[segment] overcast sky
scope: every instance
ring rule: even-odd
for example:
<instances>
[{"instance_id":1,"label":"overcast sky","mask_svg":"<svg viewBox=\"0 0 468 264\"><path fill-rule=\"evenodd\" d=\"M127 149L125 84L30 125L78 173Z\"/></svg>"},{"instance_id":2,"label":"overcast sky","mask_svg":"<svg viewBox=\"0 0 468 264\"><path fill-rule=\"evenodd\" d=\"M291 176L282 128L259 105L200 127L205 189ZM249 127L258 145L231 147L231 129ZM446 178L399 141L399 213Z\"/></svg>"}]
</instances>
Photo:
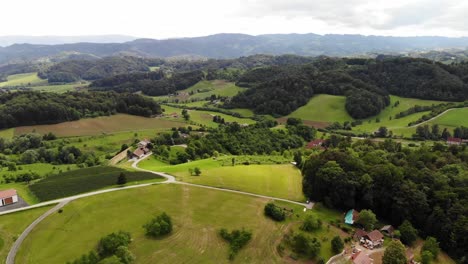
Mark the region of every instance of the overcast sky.
<instances>
[{"instance_id":1,"label":"overcast sky","mask_svg":"<svg viewBox=\"0 0 468 264\"><path fill-rule=\"evenodd\" d=\"M468 36L468 1L462 0L315 0L170 0L163 1L157 0L1 0L0 5L0 35L84 35L117 34L129 35L138 37L165 38L202 36L218 33L244 33L253 35L275 33L310 33L325 34L330 33L349 34L409 36L417 35Z\"/></svg>"}]
</instances>

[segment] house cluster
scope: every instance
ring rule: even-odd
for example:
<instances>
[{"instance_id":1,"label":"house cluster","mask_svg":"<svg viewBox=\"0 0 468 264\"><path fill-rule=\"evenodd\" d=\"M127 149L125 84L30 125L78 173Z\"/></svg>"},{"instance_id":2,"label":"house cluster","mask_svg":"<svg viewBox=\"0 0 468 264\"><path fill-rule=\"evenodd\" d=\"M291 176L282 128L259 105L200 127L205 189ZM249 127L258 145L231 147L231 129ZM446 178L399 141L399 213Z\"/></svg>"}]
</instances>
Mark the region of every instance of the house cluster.
<instances>
[{"instance_id":1,"label":"house cluster","mask_svg":"<svg viewBox=\"0 0 468 264\"><path fill-rule=\"evenodd\" d=\"M448 140L446 141L447 145L457 145L468 144L468 140L467 139L463 139L459 138L450 137L446 139Z\"/></svg>"},{"instance_id":2,"label":"house cluster","mask_svg":"<svg viewBox=\"0 0 468 264\"><path fill-rule=\"evenodd\" d=\"M361 229L357 229L355 233L354 238L364 247L370 249L378 248L382 246L383 246L384 239L384 235L378 230L374 230L368 233L365 231Z\"/></svg>"},{"instance_id":3,"label":"house cluster","mask_svg":"<svg viewBox=\"0 0 468 264\"><path fill-rule=\"evenodd\" d=\"M369 257L369 255L361 251L356 251L358 252L353 253L351 257L351 260L353 264L371 264L373 263L373 259Z\"/></svg>"},{"instance_id":4,"label":"house cluster","mask_svg":"<svg viewBox=\"0 0 468 264\"><path fill-rule=\"evenodd\" d=\"M145 155L150 152L149 146L151 142L147 139L144 139L138 143L137 149L132 153L132 157L139 159L143 157Z\"/></svg>"},{"instance_id":5,"label":"house cluster","mask_svg":"<svg viewBox=\"0 0 468 264\"><path fill-rule=\"evenodd\" d=\"M323 146L325 142L325 140L321 139L315 139L317 140L310 141L306 146L307 149L317 149L324 150L325 148Z\"/></svg>"},{"instance_id":6,"label":"house cluster","mask_svg":"<svg viewBox=\"0 0 468 264\"><path fill-rule=\"evenodd\" d=\"M18 202L18 198L17 191L13 189L8 189L10 190L0 191L0 207L16 203Z\"/></svg>"}]
</instances>

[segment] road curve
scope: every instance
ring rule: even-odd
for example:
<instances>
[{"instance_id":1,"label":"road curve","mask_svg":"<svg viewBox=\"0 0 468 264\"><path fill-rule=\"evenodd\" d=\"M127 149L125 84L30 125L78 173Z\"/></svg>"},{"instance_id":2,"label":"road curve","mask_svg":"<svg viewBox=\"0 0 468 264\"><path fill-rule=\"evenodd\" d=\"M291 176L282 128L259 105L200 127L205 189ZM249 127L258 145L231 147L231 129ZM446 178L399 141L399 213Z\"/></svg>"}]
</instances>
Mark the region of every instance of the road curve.
<instances>
[{"instance_id":1,"label":"road curve","mask_svg":"<svg viewBox=\"0 0 468 264\"><path fill-rule=\"evenodd\" d=\"M18 250L24 240L31 231L44 219L51 214L57 211L68 203L74 200L109 192L144 187L156 184L166 184L171 183L215 190L234 193L256 197L281 201L303 206L308 209L312 209L315 203L303 203L286 199L262 195L246 192L234 190L208 186L189 183L177 181L174 176L165 173L142 169L137 166L139 162L145 159L151 155L150 152L143 157L135 161L132 165L134 169L151 173L166 178L167 180L163 182L150 183L120 187L96 191L54 200L16 209L0 213L0 216L3 215L45 206L53 204L57 204L56 206L45 213L38 218L31 224L30 224L16 241L10 250L7 259L6 264L15 264L14 261Z\"/></svg>"},{"instance_id":2,"label":"road curve","mask_svg":"<svg viewBox=\"0 0 468 264\"><path fill-rule=\"evenodd\" d=\"M446 113L455 109L461 109L466 108L468 107L464 107L462 108L452 108L448 109L441 113L436 116L429 119L420 123L410 126L409 127L409 128L413 128L421 125L431 121L445 114Z\"/></svg>"}]
</instances>

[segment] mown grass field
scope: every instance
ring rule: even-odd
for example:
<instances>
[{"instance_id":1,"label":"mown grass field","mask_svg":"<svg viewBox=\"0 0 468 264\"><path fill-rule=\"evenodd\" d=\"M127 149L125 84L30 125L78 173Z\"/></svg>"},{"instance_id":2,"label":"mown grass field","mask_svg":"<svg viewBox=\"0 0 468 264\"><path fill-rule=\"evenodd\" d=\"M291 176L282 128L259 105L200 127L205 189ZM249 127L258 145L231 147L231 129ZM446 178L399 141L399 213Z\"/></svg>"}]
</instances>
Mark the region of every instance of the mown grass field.
<instances>
[{"instance_id":1,"label":"mown grass field","mask_svg":"<svg viewBox=\"0 0 468 264\"><path fill-rule=\"evenodd\" d=\"M167 164L162 163L153 157L151 157L139 163L139 167L150 170L168 173L175 176L178 180L198 184L243 191L270 196L299 201L305 200L302 190L302 177L300 171L291 164L245 165L238 165L232 166L231 157L226 157L223 162L211 159L200 160L172 166ZM202 172L200 176L191 176L188 170L196 167L200 168ZM236 158L239 164L241 158Z\"/></svg>"},{"instance_id":2,"label":"mown grass field","mask_svg":"<svg viewBox=\"0 0 468 264\"><path fill-rule=\"evenodd\" d=\"M447 127L452 129L456 127L463 126L468 127L468 108L461 108L457 109L453 109L438 117L426 123L431 125L433 124L437 124L443 127Z\"/></svg>"},{"instance_id":3,"label":"mown grass field","mask_svg":"<svg viewBox=\"0 0 468 264\"><path fill-rule=\"evenodd\" d=\"M288 117L300 118L304 120L312 121L327 122L331 123L336 122L352 121L353 119L347 112L345 108L345 104L346 98L343 96L328 95L324 94L319 94L310 99L306 105L299 108L287 116Z\"/></svg>"},{"instance_id":4,"label":"mown grass field","mask_svg":"<svg viewBox=\"0 0 468 264\"><path fill-rule=\"evenodd\" d=\"M237 86L231 82L227 82L223 80L212 80L210 81L204 80L188 88L183 90L177 91L178 96L163 96L153 97L157 101L162 101L167 100L171 102L178 100L181 102L183 101L198 100L203 100L208 97L212 95L227 97L232 97L238 94L238 93L246 90L246 88L242 88Z\"/></svg>"},{"instance_id":5,"label":"mown grass field","mask_svg":"<svg viewBox=\"0 0 468 264\"><path fill-rule=\"evenodd\" d=\"M0 130L0 137L5 138L9 138L7 139L13 138L15 130L14 128L9 128L11 129L4 129Z\"/></svg>"},{"instance_id":6,"label":"mown grass field","mask_svg":"<svg viewBox=\"0 0 468 264\"><path fill-rule=\"evenodd\" d=\"M11 75L7 77L7 82L0 82L0 87L4 87L23 86L44 85L48 84L47 83L47 80L43 80L38 77L36 72L32 73L28 73Z\"/></svg>"},{"instance_id":7,"label":"mown grass field","mask_svg":"<svg viewBox=\"0 0 468 264\"><path fill-rule=\"evenodd\" d=\"M65 206L61 214L53 214L38 225L26 239L17 256L17 263L63 263L73 260L94 249L99 239L112 232L123 230L131 232L133 240L129 247L136 257L135 263L266 263L284 263L285 259L281 258L277 252L276 247L291 224L301 220L307 214L321 214L317 209L303 213L301 206L283 203L279 203L294 210L293 216L285 222L279 223L273 221L263 215L263 207L269 200L237 194L188 186L172 184L170 185L158 185L104 194L74 201ZM216 234L220 228L235 229L245 228L252 231L253 235L251 240L239 253L233 261L228 261L228 245ZM174 230L171 235L160 239L151 239L145 236L142 225L155 215L165 211L173 218ZM330 255L331 251L322 253Z\"/></svg>"},{"instance_id":8,"label":"mown grass field","mask_svg":"<svg viewBox=\"0 0 468 264\"><path fill-rule=\"evenodd\" d=\"M0 262L5 263L8 253L11 247L16 239L23 231L30 224L38 217L44 213L53 206L47 206L24 211L0 216L0 241L3 241L3 247L0 242Z\"/></svg>"},{"instance_id":9,"label":"mown grass field","mask_svg":"<svg viewBox=\"0 0 468 264\"><path fill-rule=\"evenodd\" d=\"M93 167L66 172L48 177L31 185L30 188L36 197L41 201L45 201L70 196L95 190L108 187L116 186L117 179L120 173L125 173L128 183L134 183L151 180L158 181L163 181L163 178L154 174L145 172L131 172L115 167L109 167L103 166L101 167Z\"/></svg>"},{"instance_id":10,"label":"mown grass field","mask_svg":"<svg viewBox=\"0 0 468 264\"><path fill-rule=\"evenodd\" d=\"M84 84L80 83L74 83L70 84L66 84L50 85L43 85L31 87L32 90L35 91L51 92L60 93L64 93L70 91L75 91L77 87L83 87L87 85L87 83Z\"/></svg>"},{"instance_id":11,"label":"mown grass field","mask_svg":"<svg viewBox=\"0 0 468 264\"><path fill-rule=\"evenodd\" d=\"M173 127L187 126L184 123L171 120L167 120L159 118L149 118L124 114L117 114L115 115L102 117L83 119L75 121L59 123L59 124L46 125L24 126L15 128L15 135L17 135L34 132L41 134L52 132L60 137L84 136L105 134L120 132L137 132L143 130L147 130L160 131L169 129Z\"/></svg>"},{"instance_id":12,"label":"mown grass field","mask_svg":"<svg viewBox=\"0 0 468 264\"><path fill-rule=\"evenodd\" d=\"M218 123L213 122L213 118L215 115L220 116L225 119L225 122L236 122L240 124L253 124L257 122L249 118L240 118L220 113L216 112L209 111L189 110L188 111L190 118L189 122L199 125L204 125L210 127L217 127ZM176 113L180 117L176 118L169 117L165 120L185 121L184 120L181 114L182 110L181 108L177 108L165 105L163 105L162 108L165 109L165 114L169 114Z\"/></svg>"}]
</instances>

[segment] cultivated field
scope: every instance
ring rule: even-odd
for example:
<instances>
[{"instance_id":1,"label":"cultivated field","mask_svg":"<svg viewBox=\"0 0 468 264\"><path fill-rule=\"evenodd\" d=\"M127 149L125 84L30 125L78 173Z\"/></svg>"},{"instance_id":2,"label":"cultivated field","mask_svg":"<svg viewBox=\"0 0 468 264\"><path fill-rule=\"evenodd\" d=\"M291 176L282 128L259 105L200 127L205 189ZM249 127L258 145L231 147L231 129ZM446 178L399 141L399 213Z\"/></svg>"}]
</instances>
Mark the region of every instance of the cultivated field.
<instances>
[{"instance_id":1,"label":"cultivated field","mask_svg":"<svg viewBox=\"0 0 468 264\"><path fill-rule=\"evenodd\" d=\"M151 157L139 163L139 167L150 170L169 173L181 181L217 187L244 191L259 194L276 197L300 201L305 201L302 191L302 177L300 171L291 164L248 165L241 165L232 166L231 157L225 157L223 162L211 159L200 160L173 166L161 162ZM196 167L200 168L202 172L200 176L191 176L188 170ZM241 164L241 157L235 157L239 163Z\"/></svg>"},{"instance_id":2,"label":"cultivated field","mask_svg":"<svg viewBox=\"0 0 468 264\"><path fill-rule=\"evenodd\" d=\"M149 118L123 114L118 114L111 116L83 119L75 121L59 123L59 124L46 125L24 126L15 128L15 135L17 135L34 132L42 134L52 132L60 137L96 135L111 133L128 131L133 132L137 132L143 130L147 130L160 131L169 129L173 127L177 127L186 126L186 124L179 122L157 118Z\"/></svg>"},{"instance_id":3,"label":"cultivated field","mask_svg":"<svg viewBox=\"0 0 468 264\"><path fill-rule=\"evenodd\" d=\"M25 211L0 216L0 262L5 263L6 258L10 249L14 242L27 226L33 222L37 218L51 208L51 206L45 206L47 207L42 207Z\"/></svg>"},{"instance_id":4,"label":"cultivated field","mask_svg":"<svg viewBox=\"0 0 468 264\"><path fill-rule=\"evenodd\" d=\"M59 174L48 177L31 185L30 188L37 198L41 201L53 200L58 198L70 196L91 191L108 187L115 187L118 176L123 172L126 176L128 183L139 183L150 180L153 181L160 181L164 180L163 178L151 173L143 172L131 172L115 167L92 167L90 168L80 169Z\"/></svg>"},{"instance_id":5,"label":"cultivated field","mask_svg":"<svg viewBox=\"0 0 468 264\"><path fill-rule=\"evenodd\" d=\"M196 84L195 85L183 90L177 91L178 96L159 96L154 98L158 101L168 100L172 102L176 100L183 101L198 100L202 100L213 95L221 96L226 97L232 97L242 91L247 89L239 87L234 84L234 83L221 80L215 80L211 81L201 81Z\"/></svg>"},{"instance_id":6,"label":"cultivated field","mask_svg":"<svg viewBox=\"0 0 468 264\"><path fill-rule=\"evenodd\" d=\"M276 247L291 224L308 214L321 214L317 210L302 212L302 207L284 203L280 204L295 210L292 219L282 223L277 223L263 216L263 207L269 200L202 188L172 184L170 185L155 185L147 187L103 194L74 201L65 206L61 214L54 214L41 222L25 241L17 257L18 263L63 263L73 260L94 249L99 239L112 232L123 230L130 232L133 239L129 249L136 255L136 263L265 263L265 259L270 263L285 263L278 253ZM245 228L253 232L252 240L239 253L233 261L228 260L228 245L216 234L220 228L235 229ZM165 238L153 239L146 237L142 225L155 215L165 211L173 218L174 232ZM320 252L324 255L331 255L331 252Z\"/></svg>"},{"instance_id":7,"label":"cultivated field","mask_svg":"<svg viewBox=\"0 0 468 264\"><path fill-rule=\"evenodd\" d=\"M7 82L0 82L0 87L5 87L24 86L47 85L47 80L40 79L37 75L37 73L25 73L23 74L19 74L11 75L7 77Z\"/></svg>"}]
</instances>

